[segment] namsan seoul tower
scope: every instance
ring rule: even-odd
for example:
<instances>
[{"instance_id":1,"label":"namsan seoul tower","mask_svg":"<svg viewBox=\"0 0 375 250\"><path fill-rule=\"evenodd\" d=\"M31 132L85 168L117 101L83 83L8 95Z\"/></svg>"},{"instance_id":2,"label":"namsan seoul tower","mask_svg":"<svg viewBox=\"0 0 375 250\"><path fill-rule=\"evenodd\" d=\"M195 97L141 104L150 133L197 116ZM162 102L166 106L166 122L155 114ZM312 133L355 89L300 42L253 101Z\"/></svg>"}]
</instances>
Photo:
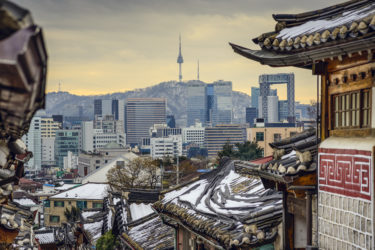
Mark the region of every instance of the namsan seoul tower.
<instances>
[{"instance_id":1,"label":"namsan seoul tower","mask_svg":"<svg viewBox=\"0 0 375 250\"><path fill-rule=\"evenodd\" d=\"M177 60L178 65L179 63L179 82L183 81L182 80L182 71L181 66L182 68L183 59L181 51L181 35L179 35L179 54Z\"/></svg>"}]
</instances>

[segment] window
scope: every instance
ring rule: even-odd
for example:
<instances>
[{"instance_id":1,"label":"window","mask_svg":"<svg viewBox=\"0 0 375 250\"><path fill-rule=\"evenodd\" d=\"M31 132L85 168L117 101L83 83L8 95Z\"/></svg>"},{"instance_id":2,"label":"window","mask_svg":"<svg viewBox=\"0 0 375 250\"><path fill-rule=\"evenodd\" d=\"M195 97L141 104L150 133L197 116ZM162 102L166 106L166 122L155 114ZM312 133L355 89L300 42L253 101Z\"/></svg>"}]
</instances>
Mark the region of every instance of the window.
<instances>
[{"instance_id":1,"label":"window","mask_svg":"<svg viewBox=\"0 0 375 250\"><path fill-rule=\"evenodd\" d=\"M93 202L93 208L102 208L103 207L103 203L99 202Z\"/></svg>"},{"instance_id":2,"label":"window","mask_svg":"<svg viewBox=\"0 0 375 250\"><path fill-rule=\"evenodd\" d=\"M274 142L277 142L281 140L281 134L277 133L275 133L274 136Z\"/></svg>"},{"instance_id":3,"label":"window","mask_svg":"<svg viewBox=\"0 0 375 250\"><path fill-rule=\"evenodd\" d=\"M370 116L371 110L370 93L371 93L369 89L364 89L364 90L334 95L332 99L333 121L333 125L334 129L360 128L365 128L370 126Z\"/></svg>"},{"instance_id":4,"label":"window","mask_svg":"<svg viewBox=\"0 0 375 250\"><path fill-rule=\"evenodd\" d=\"M77 207L82 210L82 209L86 209L87 207L87 201L77 201Z\"/></svg>"},{"instance_id":5,"label":"window","mask_svg":"<svg viewBox=\"0 0 375 250\"><path fill-rule=\"evenodd\" d=\"M297 132L290 132L290 137L291 137L297 134Z\"/></svg>"},{"instance_id":6,"label":"window","mask_svg":"<svg viewBox=\"0 0 375 250\"><path fill-rule=\"evenodd\" d=\"M54 207L64 207L64 201L54 201Z\"/></svg>"},{"instance_id":7,"label":"window","mask_svg":"<svg viewBox=\"0 0 375 250\"><path fill-rule=\"evenodd\" d=\"M50 215L50 222L55 223L59 223L60 221L60 216Z\"/></svg>"},{"instance_id":8,"label":"window","mask_svg":"<svg viewBox=\"0 0 375 250\"><path fill-rule=\"evenodd\" d=\"M256 132L256 141L264 141L264 132Z\"/></svg>"},{"instance_id":9,"label":"window","mask_svg":"<svg viewBox=\"0 0 375 250\"><path fill-rule=\"evenodd\" d=\"M50 207L50 200L45 200L43 201L44 207Z\"/></svg>"}]
</instances>

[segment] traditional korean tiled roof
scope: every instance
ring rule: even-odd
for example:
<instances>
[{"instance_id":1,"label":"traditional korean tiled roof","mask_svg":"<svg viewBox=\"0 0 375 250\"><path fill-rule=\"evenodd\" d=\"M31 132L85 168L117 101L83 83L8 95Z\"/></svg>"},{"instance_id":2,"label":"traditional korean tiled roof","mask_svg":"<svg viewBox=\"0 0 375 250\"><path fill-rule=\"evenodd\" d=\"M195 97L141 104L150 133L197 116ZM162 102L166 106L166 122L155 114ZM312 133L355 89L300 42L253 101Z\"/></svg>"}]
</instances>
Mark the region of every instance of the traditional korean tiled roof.
<instances>
[{"instance_id":1,"label":"traditional korean tiled roof","mask_svg":"<svg viewBox=\"0 0 375 250\"><path fill-rule=\"evenodd\" d=\"M27 248L33 245L33 238L31 238L33 231L32 227L33 227L34 214L30 211L28 207L15 203L9 201L7 205L0 205L1 226L9 230L15 231L19 232L17 236L14 240L14 245L19 247L23 247Z\"/></svg>"},{"instance_id":2,"label":"traditional korean tiled roof","mask_svg":"<svg viewBox=\"0 0 375 250\"><path fill-rule=\"evenodd\" d=\"M312 62L358 52L366 51L375 47L373 43L375 39L375 3L370 0L352 0L347 2L322 9L299 14L284 14L272 15L277 22L275 30L261 35L252 41L259 45L262 50L253 50L233 44L231 45L235 52L254 60L273 66L290 66L311 67Z\"/></svg>"},{"instance_id":3,"label":"traditional korean tiled roof","mask_svg":"<svg viewBox=\"0 0 375 250\"><path fill-rule=\"evenodd\" d=\"M234 169L235 161L229 161L215 170L207 174L202 175L198 181L195 181L165 193L163 198L154 204L154 208L159 212L165 222L172 225L177 223L196 233L202 240L209 239L214 244L218 245L226 249L233 247L250 248L269 243L274 241L278 234L277 229L282 217L282 193L269 189L265 189L261 181L258 177L248 178L237 174Z\"/></svg>"},{"instance_id":4,"label":"traditional korean tiled roof","mask_svg":"<svg viewBox=\"0 0 375 250\"><path fill-rule=\"evenodd\" d=\"M39 243L40 245L51 244L55 243L55 241L54 232L52 228L51 229L39 230L35 231L35 237Z\"/></svg>"},{"instance_id":5,"label":"traditional korean tiled roof","mask_svg":"<svg viewBox=\"0 0 375 250\"><path fill-rule=\"evenodd\" d=\"M174 229L171 227L163 224L161 220L156 213L153 213L148 216L144 217L143 216L143 220L139 220L135 222L130 224L128 232L122 235L126 241L134 247L138 249L145 249L149 250L158 249L173 249L174 243Z\"/></svg>"},{"instance_id":6,"label":"traditional korean tiled roof","mask_svg":"<svg viewBox=\"0 0 375 250\"><path fill-rule=\"evenodd\" d=\"M173 228L163 224L161 220L151 207L151 203L157 201L159 192L150 190L129 190L121 194L112 192L112 199L115 209L113 223L112 233L116 235L120 236L121 241L135 249L173 249L174 243L174 230ZM148 193L143 200L137 196L143 193Z\"/></svg>"},{"instance_id":7,"label":"traditional korean tiled roof","mask_svg":"<svg viewBox=\"0 0 375 250\"><path fill-rule=\"evenodd\" d=\"M272 158L267 157L269 161L263 162L259 161L259 160L251 162L241 161L237 161L235 164L236 171L239 173L259 176L265 178L283 182L291 182L296 178L303 175L316 172L317 166L317 149L319 140L317 140L315 129L310 129L278 142L270 143L270 146L275 150Z\"/></svg>"}]
</instances>

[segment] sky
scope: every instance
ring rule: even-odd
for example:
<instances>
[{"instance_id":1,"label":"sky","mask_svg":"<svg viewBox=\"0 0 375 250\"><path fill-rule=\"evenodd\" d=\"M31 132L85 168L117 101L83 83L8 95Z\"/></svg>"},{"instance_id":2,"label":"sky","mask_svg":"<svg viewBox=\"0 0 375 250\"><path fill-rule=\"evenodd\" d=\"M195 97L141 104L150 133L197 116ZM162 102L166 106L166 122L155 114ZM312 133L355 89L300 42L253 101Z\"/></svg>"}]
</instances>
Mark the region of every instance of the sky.
<instances>
[{"instance_id":1,"label":"sky","mask_svg":"<svg viewBox=\"0 0 375 250\"><path fill-rule=\"evenodd\" d=\"M274 30L276 22L272 18L273 13L298 13L325 7L342 2L337 0L313 0L141 0L13 0L31 11L35 22L43 27L49 57L47 83L47 92L56 91L61 82L61 90L80 95L91 95L126 91L151 86L160 82L178 79L178 39L180 32L182 39L182 51L184 62L182 66L183 80L192 80L197 78L197 61L200 61L200 80L207 82L222 80L232 81L234 90L250 94L250 87L258 87L258 76L261 74L294 72L296 81L296 100L307 103L316 97L316 79L309 70L290 68L271 68L245 58L235 53L227 43L230 42L254 49L259 49L251 40L262 33ZM286 99L286 86L278 86L280 99Z\"/></svg>"}]
</instances>

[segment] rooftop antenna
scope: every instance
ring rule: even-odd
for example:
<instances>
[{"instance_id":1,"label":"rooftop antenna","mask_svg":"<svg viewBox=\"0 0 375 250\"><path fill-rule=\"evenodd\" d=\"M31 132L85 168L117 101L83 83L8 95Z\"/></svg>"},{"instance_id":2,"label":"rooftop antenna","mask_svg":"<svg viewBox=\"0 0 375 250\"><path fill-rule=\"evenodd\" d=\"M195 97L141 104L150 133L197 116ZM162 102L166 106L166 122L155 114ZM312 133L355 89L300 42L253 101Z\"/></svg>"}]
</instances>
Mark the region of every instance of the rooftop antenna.
<instances>
[{"instance_id":1,"label":"rooftop antenna","mask_svg":"<svg viewBox=\"0 0 375 250\"><path fill-rule=\"evenodd\" d=\"M200 73L199 64L199 60L198 58L197 65L197 79L199 82L200 78Z\"/></svg>"},{"instance_id":2,"label":"rooftop antenna","mask_svg":"<svg viewBox=\"0 0 375 250\"><path fill-rule=\"evenodd\" d=\"M183 59L181 51L181 33L179 36L179 54L177 60L178 65L179 63L179 82L183 81L182 80L182 73L181 66L182 68Z\"/></svg>"}]
</instances>

